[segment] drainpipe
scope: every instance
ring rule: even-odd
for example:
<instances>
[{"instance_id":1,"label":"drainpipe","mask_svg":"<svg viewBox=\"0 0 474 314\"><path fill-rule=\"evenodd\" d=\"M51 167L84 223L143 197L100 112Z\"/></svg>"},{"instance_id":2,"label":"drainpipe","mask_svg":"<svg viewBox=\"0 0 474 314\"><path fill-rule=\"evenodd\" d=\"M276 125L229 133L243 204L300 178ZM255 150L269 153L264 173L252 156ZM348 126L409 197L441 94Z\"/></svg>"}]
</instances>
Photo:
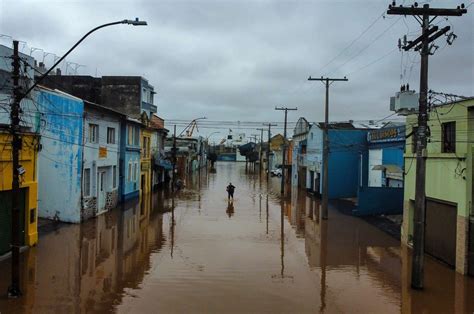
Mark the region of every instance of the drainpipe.
<instances>
[{"instance_id":1,"label":"drainpipe","mask_svg":"<svg viewBox=\"0 0 474 314\"><path fill-rule=\"evenodd\" d=\"M81 184L80 189L80 206L81 204L80 213L80 222L82 222L82 214L84 207L84 193L83 189L84 185L83 183L84 177L83 179L84 169L84 158L85 138L85 108L84 106L82 117L83 126L82 127L82 141L81 162L81 174L80 179L81 177L80 184ZM91 173L90 178L91 180L93 176L92 172L92 168L90 172ZM90 184L91 190L92 188L92 184Z\"/></svg>"}]
</instances>

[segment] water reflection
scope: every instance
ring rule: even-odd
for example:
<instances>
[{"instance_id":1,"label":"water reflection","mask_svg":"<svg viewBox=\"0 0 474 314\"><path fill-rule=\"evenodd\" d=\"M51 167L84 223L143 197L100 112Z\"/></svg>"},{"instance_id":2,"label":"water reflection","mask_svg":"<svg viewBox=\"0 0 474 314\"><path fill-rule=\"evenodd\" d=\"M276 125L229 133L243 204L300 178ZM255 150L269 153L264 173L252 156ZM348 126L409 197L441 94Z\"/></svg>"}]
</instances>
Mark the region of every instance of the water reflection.
<instances>
[{"instance_id":1,"label":"water reflection","mask_svg":"<svg viewBox=\"0 0 474 314\"><path fill-rule=\"evenodd\" d=\"M227 207L226 212L229 218L231 218L234 214L234 205L233 201L229 201Z\"/></svg>"},{"instance_id":2,"label":"water reflection","mask_svg":"<svg viewBox=\"0 0 474 314\"><path fill-rule=\"evenodd\" d=\"M39 245L22 254L24 298L16 300L0 299L0 312L101 312L120 311L136 313L149 312L293 312L361 312L382 313L393 312L414 313L425 312L462 313L474 311L474 280L456 274L450 269L429 258L426 259L426 290L421 292L413 291L409 285L410 250L400 246L400 242L360 219L344 214L352 205L344 202L331 202L329 220L321 220L320 201L307 195L306 191L293 190L290 198L281 199L279 180L247 170L244 164L216 163L216 173L201 172L186 179L186 188L175 193L167 190L161 190L81 225L63 225L42 235ZM0 291L6 291L9 280L9 263L3 260L0 264ZM235 202L228 203L225 188L229 181L237 186Z\"/></svg>"},{"instance_id":3,"label":"water reflection","mask_svg":"<svg viewBox=\"0 0 474 314\"><path fill-rule=\"evenodd\" d=\"M24 297L17 300L0 299L0 312L56 312L60 313L99 312L110 311L121 299L127 289L138 287L150 266L150 253L160 251L166 240L163 230L163 218L160 209L165 205L156 203L155 211L151 211L152 198L149 194L139 202L131 202L124 204L121 208L79 225L65 225L42 236L38 247L30 249L22 254L23 277L22 282ZM7 274L9 261L0 262L1 277ZM9 281L0 278L0 291L6 291L4 285Z\"/></svg>"}]
</instances>

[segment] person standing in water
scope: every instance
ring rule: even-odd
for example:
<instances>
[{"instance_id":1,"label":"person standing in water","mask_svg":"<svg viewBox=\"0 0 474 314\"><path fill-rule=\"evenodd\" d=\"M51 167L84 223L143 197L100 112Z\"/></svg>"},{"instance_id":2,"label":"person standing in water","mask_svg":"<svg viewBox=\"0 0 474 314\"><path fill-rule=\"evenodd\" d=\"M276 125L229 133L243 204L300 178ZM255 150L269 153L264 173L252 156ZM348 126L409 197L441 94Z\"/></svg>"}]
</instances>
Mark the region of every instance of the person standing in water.
<instances>
[{"instance_id":1,"label":"person standing in water","mask_svg":"<svg viewBox=\"0 0 474 314\"><path fill-rule=\"evenodd\" d=\"M231 197L233 201L234 189L235 191L235 186L232 185L232 183L228 183L230 184L227 186L226 190L228 193L228 200L230 201Z\"/></svg>"}]
</instances>

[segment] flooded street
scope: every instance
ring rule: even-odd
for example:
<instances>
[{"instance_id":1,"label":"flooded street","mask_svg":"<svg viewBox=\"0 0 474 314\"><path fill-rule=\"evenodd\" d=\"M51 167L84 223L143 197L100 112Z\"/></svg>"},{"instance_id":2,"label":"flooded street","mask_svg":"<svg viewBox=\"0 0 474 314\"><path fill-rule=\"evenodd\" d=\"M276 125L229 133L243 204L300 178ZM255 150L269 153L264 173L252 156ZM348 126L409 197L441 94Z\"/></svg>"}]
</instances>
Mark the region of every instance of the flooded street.
<instances>
[{"instance_id":1,"label":"flooded street","mask_svg":"<svg viewBox=\"0 0 474 314\"><path fill-rule=\"evenodd\" d=\"M361 219L343 214L337 209L348 205L332 202L328 221L319 220L318 201L302 191L294 191L288 200L280 201L278 178L271 178L267 186L266 177L246 172L244 163L217 163L215 174L202 171L189 179L184 190L177 192L174 199L168 191L159 191L138 203L129 203L113 211L80 225L61 225L43 232L37 247L29 249L22 254L22 286L24 297L9 301L5 296L10 278L9 260L0 262L0 313L56 312L61 313L102 312L137 313L249 312L334 313L346 312L395 313L465 313L474 311L474 280L457 274L451 269L427 257L425 266L426 290L414 291L409 288L410 250L400 246L400 242ZM236 187L234 203L228 204L225 187L231 181Z\"/></svg>"}]
</instances>

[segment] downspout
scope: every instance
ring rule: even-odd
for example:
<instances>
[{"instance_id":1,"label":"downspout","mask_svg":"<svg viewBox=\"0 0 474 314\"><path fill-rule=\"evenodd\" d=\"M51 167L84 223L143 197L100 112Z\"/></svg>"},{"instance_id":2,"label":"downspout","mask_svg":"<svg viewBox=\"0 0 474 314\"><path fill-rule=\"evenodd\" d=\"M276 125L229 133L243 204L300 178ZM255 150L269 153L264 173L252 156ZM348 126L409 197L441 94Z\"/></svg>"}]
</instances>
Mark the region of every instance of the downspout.
<instances>
[{"instance_id":1,"label":"downspout","mask_svg":"<svg viewBox=\"0 0 474 314\"><path fill-rule=\"evenodd\" d=\"M80 184L81 182L80 191L80 206L81 204L80 213L80 220L82 223L82 213L84 209L84 193L83 188L84 186L83 182L84 178L83 179L84 169L84 158L85 138L85 107L83 108L82 121L83 124L82 129L82 141L81 145L82 149L81 150L81 174L80 179L81 177ZM90 174L91 172L90 179L92 179L92 170L91 169ZM90 188L92 189L92 184L90 184ZM84 102L83 105L84 107ZM82 246L82 241L81 244Z\"/></svg>"}]
</instances>

